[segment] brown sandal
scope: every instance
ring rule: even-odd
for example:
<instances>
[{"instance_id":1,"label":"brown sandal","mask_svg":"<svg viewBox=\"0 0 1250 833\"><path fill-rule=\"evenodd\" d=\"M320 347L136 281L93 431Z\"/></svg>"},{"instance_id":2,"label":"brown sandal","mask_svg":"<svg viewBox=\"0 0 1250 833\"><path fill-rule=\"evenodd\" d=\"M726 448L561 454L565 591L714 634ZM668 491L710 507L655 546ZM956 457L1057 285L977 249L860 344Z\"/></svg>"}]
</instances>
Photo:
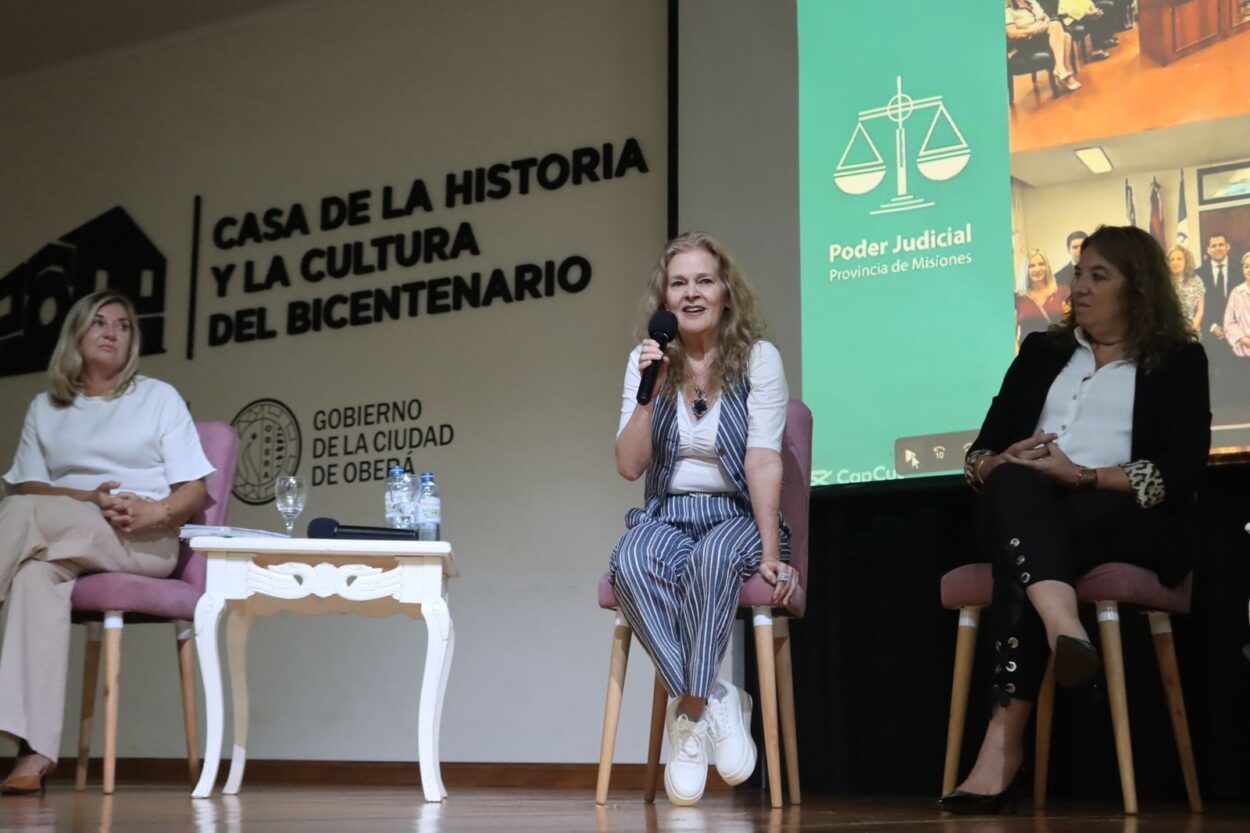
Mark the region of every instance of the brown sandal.
<instances>
[{"instance_id":1,"label":"brown sandal","mask_svg":"<svg viewBox=\"0 0 1250 833\"><path fill-rule=\"evenodd\" d=\"M45 789L47 777L55 771L57 762L49 762L37 775L31 775L15 776L11 775L0 784L0 795L31 795L43 793ZM25 751L30 752L28 746Z\"/></svg>"}]
</instances>

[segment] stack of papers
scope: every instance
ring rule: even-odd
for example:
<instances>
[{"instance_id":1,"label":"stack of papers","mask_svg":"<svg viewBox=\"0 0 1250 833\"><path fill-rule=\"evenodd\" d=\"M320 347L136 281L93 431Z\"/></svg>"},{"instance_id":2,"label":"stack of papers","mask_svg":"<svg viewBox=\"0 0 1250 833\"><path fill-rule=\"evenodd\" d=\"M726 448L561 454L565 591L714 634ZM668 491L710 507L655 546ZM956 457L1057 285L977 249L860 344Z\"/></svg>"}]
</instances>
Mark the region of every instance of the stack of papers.
<instances>
[{"instance_id":1,"label":"stack of papers","mask_svg":"<svg viewBox=\"0 0 1250 833\"><path fill-rule=\"evenodd\" d=\"M227 526L213 526L192 524L182 525L180 532L180 539L189 540L194 537L214 537L237 538L259 537L268 538L287 538L288 536L283 532Z\"/></svg>"}]
</instances>

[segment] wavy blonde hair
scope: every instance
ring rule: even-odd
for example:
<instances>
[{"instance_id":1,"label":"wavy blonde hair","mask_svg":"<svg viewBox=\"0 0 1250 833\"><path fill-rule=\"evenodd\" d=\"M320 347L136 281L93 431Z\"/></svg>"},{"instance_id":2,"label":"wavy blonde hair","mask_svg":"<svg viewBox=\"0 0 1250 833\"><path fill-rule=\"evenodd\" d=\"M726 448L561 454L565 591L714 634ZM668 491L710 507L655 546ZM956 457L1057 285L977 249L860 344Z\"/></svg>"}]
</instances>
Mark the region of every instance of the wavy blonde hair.
<instances>
[{"instance_id":1,"label":"wavy blonde hair","mask_svg":"<svg viewBox=\"0 0 1250 833\"><path fill-rule=\"evenodd\" d=\"M725 306L718 326L716 348L709 375L709 388L715 390L746 378L749 368L750 354L755 343L768 337L766 328L758 314L755 294L732 258L714 238L704 232L695 231L682 234L667 243L654 266L642 301L637 333L639 339L648 337L648 324L655 311L664 306L668 282L668 265L677 254L701 250L712 256L717 264L717 272L727 291ZM685 351L679 335L667 348L669 363L663 390L669 392L680 388L687 381L688 369Z\"/></svg>"},{"instance_id":2,"label":"wavy blonde hair","mask_svg":"<svg viewBox=\"0 0 1250 833\"><path fill-rule=\"evenodd\" d=\"M120 397L133 386L137 372L140 352L140 335L136 311L129 298L115 291L104 290L82 297L72 306L64 322L48 368L48 392L54 405L61 408L71 406L84 387L81 377L84 364L77 344L89 330L96 315L103 307L113 304L121 305L131 325L130 353L118 376L117 385L108 395L110 399Z\"/></svg>"},{"instance_id":3,"label":"wavy blonde hair","mask_svg":"<svg viewBox=\"0 0 1250 833\"><path fill-rule=\"evenodd\" d=\"M1177 251L1181 252L1184 259L1184 268L1181 277L1186 280L1196 276L1196 260L1192 252L1185 246L1178 243L1169 247L1166 251L1166 256L1169 262L1169 273L1170 271L1170 259L1173 252Z\"/></svg>"},{"instance_id":4,"label":"wavy blonde hair","mask_svg":"<svg viewBox=\"0 0 1250 833\"><path fill-rule=\"evenodd\" d=\"M1040 257L1046 270L1045 288L1048 296L1053 295L1058 291L1058 285L1055 275L1048 258L1042 250L1035 248L1028 251L1026 258L1026 266L1025 283L1022 294L1027 294L1031 286L1031 277L1029 273L1031 269L1031 262L1034 257Z\"/></svg>"}]
</instances>

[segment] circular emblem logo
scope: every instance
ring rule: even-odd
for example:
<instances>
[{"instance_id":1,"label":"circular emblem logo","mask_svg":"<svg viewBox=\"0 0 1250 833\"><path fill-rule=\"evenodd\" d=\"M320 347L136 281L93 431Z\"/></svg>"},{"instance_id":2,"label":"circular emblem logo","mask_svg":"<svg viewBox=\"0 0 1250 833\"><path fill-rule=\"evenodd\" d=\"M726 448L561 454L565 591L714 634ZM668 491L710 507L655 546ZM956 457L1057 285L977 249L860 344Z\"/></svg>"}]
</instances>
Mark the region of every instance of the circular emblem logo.
<instances>
[{"instance_id":1,"label":"circular emblem logo","mask_svg":"<svg viewBox=\"0 0 1250 833\"><path fill-rule=\"evenodd\" d=\"M297 471L301 455L301 433L295 414L283 403L273 399L259 399L243 407L231 422L240 438L239 456L232 494L239 500L252 505L261 505L274 500L273 487L275 478L281 474L293 474Z\"/></svg>"}]
</instances>

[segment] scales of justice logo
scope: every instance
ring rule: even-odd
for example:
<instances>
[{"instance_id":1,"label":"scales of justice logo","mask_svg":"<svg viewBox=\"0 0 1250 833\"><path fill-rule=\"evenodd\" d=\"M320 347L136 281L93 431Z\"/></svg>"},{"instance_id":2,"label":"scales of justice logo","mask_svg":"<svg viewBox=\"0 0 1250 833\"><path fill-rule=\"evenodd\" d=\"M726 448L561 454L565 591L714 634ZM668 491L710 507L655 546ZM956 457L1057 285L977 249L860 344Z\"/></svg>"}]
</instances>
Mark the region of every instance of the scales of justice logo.
<instances>
[{"instance_id":1,"label":"scales of justice logo","mask_svg":"<svg viewBox=\"0 0 1250 833\"><path fill-rule=\"evenodd\" d=\"M858 196L871 192L881 185L887 174L887 165L865 127L866 123L887 119L895 123L895 156L896 196L868 213L875 215L894 213L931 207L934 201L908 193L908 165L907 122L915 115L926 116L929 110L933 115L915 160L919 173L928 180L941 181L952 179L963 171L972 155L968 145L946 108L942 95L915 99L903 92L902 77L897 75L897 91L885 106L859 112L856 126L834 173L835 184L845 193Z\"/></svg>"}]
</instances>

